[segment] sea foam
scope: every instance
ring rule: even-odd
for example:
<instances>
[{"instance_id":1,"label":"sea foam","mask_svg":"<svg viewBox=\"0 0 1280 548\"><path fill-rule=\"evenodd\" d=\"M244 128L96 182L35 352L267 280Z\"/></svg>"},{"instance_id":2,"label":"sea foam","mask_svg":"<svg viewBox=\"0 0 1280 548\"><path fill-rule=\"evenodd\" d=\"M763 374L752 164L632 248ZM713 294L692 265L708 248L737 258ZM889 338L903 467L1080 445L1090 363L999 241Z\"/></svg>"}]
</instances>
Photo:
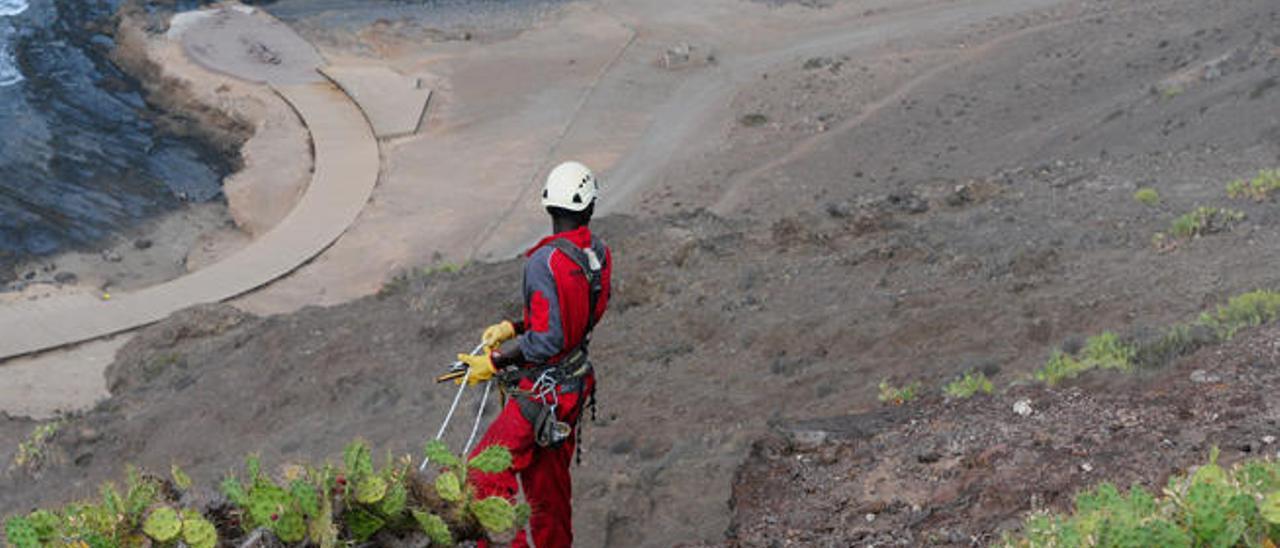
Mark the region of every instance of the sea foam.
<instances>
[{"instance_id":1,"label":"sea foam","mask_svg":"<svg viewBox=\"0 0 1280 548\"><path fill-rule=\"evenodd\" d=\"M0 0L0 16L10 16L19 14L27 10L29 3L25 0Z\"/></svg>"},{"instance_id":2,"label":"sea foam","mask_svg":"<svg viewBox=\"0 0 1280 548\"><path fill-rule=\"evenodd\" d=\"M13 33L13 29L9 25L7 21L0 20L0 87L12 85L22 81L24 79L20 71L17 66L10 43L10 38ZM0 0L0 2L7 2L11 0ZM0 3L0 8L6 4Z\"/></svg>"},{"instance_id":3,"label":"sea foam","mask_svg":"<svg viewBox=\"0 0 1280 548\"><path fill-rule=\"evenodd\" d=\"M10 37L13 33L11 28L7 23L0 23L0 87L16 84L24 79L15 61L9 42ZM19 15L28 9L29 5L26 0L0 0L0 17Z\"/></svg>"}]
</instances>

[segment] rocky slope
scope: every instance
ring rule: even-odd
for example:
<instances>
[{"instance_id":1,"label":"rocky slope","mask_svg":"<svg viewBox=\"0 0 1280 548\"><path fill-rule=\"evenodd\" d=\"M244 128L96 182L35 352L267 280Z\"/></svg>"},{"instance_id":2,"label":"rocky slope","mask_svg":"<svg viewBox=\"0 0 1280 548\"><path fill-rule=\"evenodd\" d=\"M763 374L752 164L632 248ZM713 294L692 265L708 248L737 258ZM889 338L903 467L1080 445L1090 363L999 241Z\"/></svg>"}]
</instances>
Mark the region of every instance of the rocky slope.
<instances>
[{"instance_id":1,"label":"rocky slope","mask_svg":"<svg viewBox=\"0 0 1280 548\"><path fill-rule=\"evenodd\" d=\"M1016 530L1030 510L1070 510L1073 496L1081 488L1106 480L1123 487L1138 483L1158 493L1170 476L1206 461L1212 447L1220 447L1224 464L1248 458L1280 458L1280 402L1273 396L1280 387L1280 328L1270 327L1251 332L1223 346L1205 349L1167 368L1126 376L1102 372L1066 387L1020 386L994 396L961 401L932 400L843 417L787 422L777 425L775 434L756 444L734 487L735 516L728 544L745 546L798 545L837 546L868 545L990 545L1003 531ZM1030 414L1014 412L1019 401L1029 402Z\"/></svg>"},{"instance_id":2,"label":"rocky slope","mask_svg":"<svg viewBox=\"0 0 1280 548\"><path fill-rule=\"evenodd\" d=\"M646 203L655 210L596 222L617 255L617 295L593 345L602 376L600 420L586 432L583 466L574 469L578 538L583 546L667 546L687 540L758 545L791 540L822 545L982 541L1035 505L1060 506L1077 487L1102 478L1156 483L1172 469L1203 459L1209 445L1221 445L1230 459L1270 449L1260 441L1274 426L1275 331L1263 330L1136 377L1095 376L1058 390L1022 385L993 397L953 403L933 399L885 411L876 400L877 383L920 381L929 393L965 370L985 370L1002 389L1041 366L1054 348L1110 328L1127 335L1185 320L1241 291L1280 286L1273 264L1280 260L1280 212L1275 203L1228 199L1224 184L1280 162L1280 59L1272 2L1136 1L1072 4L937 37L936 43L885 45L882 57L797 59L743 90L720 152L692 165L673 167ZM52 461L35 478L16 470L0 481L0 514L92 493L97 482L118 476L125 461L163 470L176 461L199 480L211 481L255 449L272 463L333 457L355 435L400 452L414 451L439 423L452 392L430 381L455 352L471 348L482 326L517 309L519 264L516 260L405 278L377 297L265 319L218 307L190 311L147 330L123 351L111 374L114 397L66 425L52 441ZM1231 228L1159 250L1150 241L1178 216L1202 205L1239 209L1247 218ZM29 423L0 422L0 459L7 458ZM1159 191L1154 207L1132 198L1140 186ZM1030 398L1031 416L1013 415L1012 403ZM859 88L870 73L886 81Z\"/></svg>"}]
</instances>

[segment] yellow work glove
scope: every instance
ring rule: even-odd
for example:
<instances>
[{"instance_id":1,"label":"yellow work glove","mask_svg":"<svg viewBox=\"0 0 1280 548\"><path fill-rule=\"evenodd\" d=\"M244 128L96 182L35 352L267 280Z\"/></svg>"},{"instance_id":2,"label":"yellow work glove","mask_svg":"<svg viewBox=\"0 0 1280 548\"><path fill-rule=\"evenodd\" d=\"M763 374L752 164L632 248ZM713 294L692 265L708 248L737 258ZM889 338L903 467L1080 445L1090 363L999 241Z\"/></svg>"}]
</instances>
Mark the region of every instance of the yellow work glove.
<instances>
[{"instance_id":1,"label":"yellow work glove","mask_svg":"<svg viewBox=\"0 0 1280 548\"><path fill-rule=\"evenodd\" d=\"M505 321L491 326L485 329L482 336L482 343L486 349L490 351L495 350L503 343L516 337L515 327L513 323L509 321Z\"/></svg>"},{"instance_id":2,"label":"yellow work glove","mask_svg":"<svg viewBox=\"0 0 1280 548\"><path fill-rule=\"evenodd\" d=\"M468 369L466 377L457 379L456 384L460 384L465 380L469 386L488 381L493 378L497 371L492 360L491 354L487 354L480 355L458 354L458 361L467 365Z\"/></svg>"}]
</instances>

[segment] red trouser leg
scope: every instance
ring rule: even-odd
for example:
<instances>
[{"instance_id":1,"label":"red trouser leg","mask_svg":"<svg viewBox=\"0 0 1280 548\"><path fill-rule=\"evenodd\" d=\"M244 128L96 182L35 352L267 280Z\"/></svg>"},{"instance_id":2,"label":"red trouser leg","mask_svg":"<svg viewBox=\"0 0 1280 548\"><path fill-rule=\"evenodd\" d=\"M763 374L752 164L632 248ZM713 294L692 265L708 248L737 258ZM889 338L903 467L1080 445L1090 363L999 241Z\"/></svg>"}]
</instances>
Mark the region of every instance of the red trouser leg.
<instances>
[{"instance_id":1,"label":"red trouser leg","mask_svg":"<svg viewBox=\"0 0 1280 548\"><path fill-rule=\"evenodd\" d=\"M569 469L574 453L574 444L572 439L556 448L544 448L536 446L531 425L522 415L518 405L513 399L508 402L500 414L490 426L471 456L475 455L494 444L502 445L511 452L513 461L512 468L505 472L489 474L472 471L469 481L477 498L501 496L514 501L518 490L517 475L523 483L526 498L532 509L530 527L535 545L539 548L556 548L572 546L571 487ZM576 420L577 398L575 394L561 397L561 420L569 419L565 415L573 414ZM518 533L512 547L522 548L529 545L523 530ZM481 548L487 543L479 543Z\"/></svg>"},{"instance_id":2,"label":"red trouser leg","mask_svg":"<svg viewBox=\"0 0 1280 548\"><path fill-rule=\"evenodd\" d=\"M530 466L520 472L526 498L532 509L530 524L534 545L538 548L566 548L573 545L570 466L574 453L574 442L570 440L555 448L537 448ZM523 546L524 535L520 534L514 546Z\"/></svg>"}]
</instances>

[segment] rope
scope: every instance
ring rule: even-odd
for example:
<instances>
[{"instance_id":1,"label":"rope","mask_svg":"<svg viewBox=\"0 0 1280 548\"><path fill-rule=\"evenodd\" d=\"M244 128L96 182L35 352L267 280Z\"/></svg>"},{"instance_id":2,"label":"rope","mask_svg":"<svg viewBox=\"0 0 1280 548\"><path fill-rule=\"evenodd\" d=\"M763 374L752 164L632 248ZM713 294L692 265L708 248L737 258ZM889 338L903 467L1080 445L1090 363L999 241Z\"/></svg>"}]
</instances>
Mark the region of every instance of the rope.
<instances>
[{"instance_id":1,"label":"rope","mask_svg":"<svg viewBox=\"0 0 1280 548\"><path fill-rule=\"evenodd\" d=\"M484 392L481 399L474 424L467 442L463 450L462 454L464 458L469 454L478 432L479 427L481 423L486 405L492 386L492 382L486 382Z\"/></svg>"},{"instance_id":2,"label":"rope","mask_svg":"<svg viewBox=\"0 0 1280 548\"><path fill-rule=\"evenodd\" d=\"M442 438L457 408L463 393L468 384L464 376L445 418L440 427L434 439L439 440ZM430 460L429 457L425 457L419 468L419 472L424 472ZM470 355L478 355L484 348L483 342L475 348ZM476 428L473 428L472 438L474 436L480 420L480 416L477 416ZM486 400L489 392L489 386L486 385L485 394ZM462 362L455 362L454 367L462 366ZM481 401L481 414L483 411L484 402ZM469 441L468 446L472 443Z\"/></svg>"}]
</instances>

